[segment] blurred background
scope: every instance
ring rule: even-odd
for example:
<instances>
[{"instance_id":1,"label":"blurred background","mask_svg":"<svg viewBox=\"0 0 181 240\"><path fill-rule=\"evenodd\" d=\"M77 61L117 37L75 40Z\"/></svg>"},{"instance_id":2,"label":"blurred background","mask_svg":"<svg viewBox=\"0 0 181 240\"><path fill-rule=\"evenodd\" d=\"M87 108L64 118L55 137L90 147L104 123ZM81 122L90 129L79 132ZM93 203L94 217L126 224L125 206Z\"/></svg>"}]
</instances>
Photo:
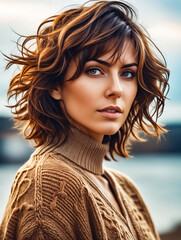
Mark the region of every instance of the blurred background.
<instances>
[{"instance_id":1,"label":"blurred background","mask_svg":"<svg viewBox=\"0 0 181 240\"><path fill-rule=\"evenodd\" d=\"M132 4L137 10L138 14L138 21L147 29L151 36L166 58L168 67L171 71L170 82L171 87L163 116L160 118L160 122L166 125L169 132L159 143L150 137L146 143L138 143L133 145L132 155L135 157L125 160L121 159L117 162L104 164L110 166L126 174L134 180L141 192L149 208L157 229L161 235L162 240L174 240L181 239L181 145L180 141L181 135L181 86L180 82L181 74L181 0L129 0L128 2ZM2 54L0 56L0 191L1 195L0 200L0 221L1 221L10 191L11 184L18 169L29 157L33 150L28 142L12 128L11 114L9 109L4 106L8 103L6 94L10 80L16 71L15 66L5 72L6 62ZM59 13L62 8L68 5L84 3L80 0L69 0L65 1L61 0L0 0L0 51L8 55L12 53L17 53L15 41L18 37L15 32L24 35L35 34L38 26L44 19L52 15Z\"/></svg>"}]
</instances>

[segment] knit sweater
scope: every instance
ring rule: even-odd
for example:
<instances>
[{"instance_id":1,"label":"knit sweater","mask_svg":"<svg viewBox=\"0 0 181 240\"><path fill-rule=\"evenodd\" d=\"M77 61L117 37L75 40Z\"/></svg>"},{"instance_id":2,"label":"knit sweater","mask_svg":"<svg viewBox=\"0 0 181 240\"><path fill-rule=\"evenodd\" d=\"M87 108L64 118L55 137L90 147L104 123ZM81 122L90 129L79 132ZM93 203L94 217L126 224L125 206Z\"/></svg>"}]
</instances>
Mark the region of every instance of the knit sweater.
<instances>
[{"instance_id":1,"label":"knit sweater","mask_svg":"<svg viewBox=\"0 0 181 240\"><path fill-rule=\"evenodd\" d=\"M130 179L121 173L107 168L103 168L103 159L108 150L108 146L104 144L99 143L84 133L78 130L73 128L66 142L62 144L52 144L38 148L32 155L28 161L19 169L12 186L9 199L0 228L0 240L83 240L134 240L138 239L143 240L158 240L159 238L147 208L138 190ZM85 170L98 175L103 175L108 181L115 196L121 211L118 211L89 177L85 174Z\"/></svg>"}]
</instances>

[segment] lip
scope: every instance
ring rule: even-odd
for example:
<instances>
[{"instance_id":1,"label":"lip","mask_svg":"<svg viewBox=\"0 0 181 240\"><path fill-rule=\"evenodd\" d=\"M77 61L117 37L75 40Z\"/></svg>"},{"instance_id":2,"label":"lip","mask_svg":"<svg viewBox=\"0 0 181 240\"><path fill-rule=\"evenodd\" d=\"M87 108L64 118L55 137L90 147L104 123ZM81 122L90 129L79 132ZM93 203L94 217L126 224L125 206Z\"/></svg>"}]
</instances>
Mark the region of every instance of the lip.
<instances>
[{"instance_id":1,"label":"lip","mask_svg":"<svg viewBox=\"0 0 181 240\"><path fill-rule=\"evenodd\" d=\"M115 110L117 112L122 113L122 111L120 107L119 106L115 106L112 105L108 106L97 111L104 111L111 110Z\"/></svg>"},{"instance_id":2,"label":"lip","mask_svg":"<svg viewBox=\"0 0 181 240\"><path fill-rule=\"evenodd\" d=\"M119 118L122 112L121 108L118 106L108 106L99 110L98 111L101 115L107 118L114 119L115 119Z\"/></svg>"}]
</instances>

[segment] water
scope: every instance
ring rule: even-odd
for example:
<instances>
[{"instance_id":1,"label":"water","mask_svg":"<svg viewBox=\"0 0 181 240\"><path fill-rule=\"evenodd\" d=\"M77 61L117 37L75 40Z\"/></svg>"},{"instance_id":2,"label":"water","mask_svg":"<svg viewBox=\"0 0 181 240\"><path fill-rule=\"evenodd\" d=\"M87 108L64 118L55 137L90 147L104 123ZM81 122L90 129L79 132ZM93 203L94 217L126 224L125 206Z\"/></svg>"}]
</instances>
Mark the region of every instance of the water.
<instances>
[{"instance_id":1,"label":"water","mask_svg":"<svg viewBox=\"0 0 181 240\"><path fill-rule=\"evenodd\" d=\"M105 165L111 167L120 171L132 178L138 187L150 211L158 231L161 233L166 232L172 229L176 224L181 223L181 155L175 155L138 155L134 158L125 160L119 159L119 162L105 162ZM1 221L5 207L13 180L16 173L20 165L0 165L0 191L1 195L0 200L0 219Z\"/></svg>"}]
</instances>

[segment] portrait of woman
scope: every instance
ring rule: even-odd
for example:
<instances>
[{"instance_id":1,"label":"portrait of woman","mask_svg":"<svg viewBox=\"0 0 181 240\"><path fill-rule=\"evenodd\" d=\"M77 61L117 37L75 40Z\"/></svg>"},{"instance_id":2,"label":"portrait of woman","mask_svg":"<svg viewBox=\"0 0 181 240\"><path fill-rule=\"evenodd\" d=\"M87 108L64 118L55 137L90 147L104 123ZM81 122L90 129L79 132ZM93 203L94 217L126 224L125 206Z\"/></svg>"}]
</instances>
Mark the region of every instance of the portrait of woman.
<instances>
[{"instance_id":1,"label":"portrait of woman","mask_svg":"<svg viewBox=\"0 0 181 240\"><path fill-rule=\"evenodd\" d=\"M129 151L132 141L141 141L140 132L158 138L167 131L157 122L164 109L165 101L169 86L168 82L169 74L163 55L152 41L144 28L137 22L135 10L127 3L120 1L92 1L77 7L72 7L59 14L48 18L40 24L36 34L25 37L23 43L16 43L21 54L8 56L7 69L13 65L18 65L19 71L11 80L8 91L9 99L15 99L15 103L9 106L15 115L16 127L21 129L25 138L34 142L35 150L28 161L20 168L15 178L0 228L0 239L5 240L15 239L20 240L92 240L160 240L148 209L138 189L132 180L123 173L103 166L103 161L115 161L117 155L126 158L130 156Z\"/></svg>"}]
</instances>

